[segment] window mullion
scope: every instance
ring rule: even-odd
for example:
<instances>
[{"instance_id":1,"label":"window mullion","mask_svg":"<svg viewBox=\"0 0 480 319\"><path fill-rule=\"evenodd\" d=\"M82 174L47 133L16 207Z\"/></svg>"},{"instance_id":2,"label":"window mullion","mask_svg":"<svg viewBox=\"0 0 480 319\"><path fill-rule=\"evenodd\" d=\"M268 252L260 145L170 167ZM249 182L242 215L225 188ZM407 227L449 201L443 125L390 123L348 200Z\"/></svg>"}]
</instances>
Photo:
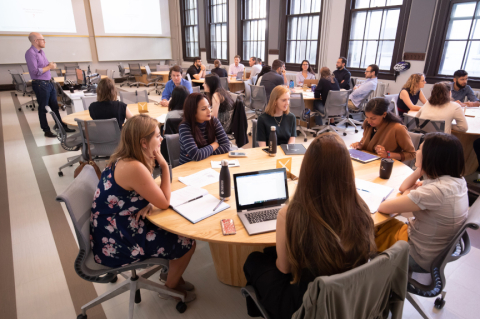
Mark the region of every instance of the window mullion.
<instances>
[{"instance_id":1,"label":"window mullion","mask_svg":"<svg viewBox=\"0 0 480 319\"><path fill-rule=\"evenodd\" d=\"M375 60L375 64L380 64L377 61L378 56L378 52L380 40L382 30L384 14L385 14L385 10L382 10L382 16L380 26L379 33L377 41L377 47Z\"/></svg>"},{"instance_id":2,"label":"window mullion","mask_svg":"<svg viewBox=\"0 0 480 319\"><path fill-rule=\"evenodd\" d=\"M475 15L477 11L478 3L477 1L475 8L474 14L473 15L471 24L469 32L467 39L466 44L464 51L463 60L462 58L461 68L464 69L466 65L463 65L466 63L467 51L469 49L470 39L472 31L473 26L475 21Z\"/></svg>"}]
</instances>

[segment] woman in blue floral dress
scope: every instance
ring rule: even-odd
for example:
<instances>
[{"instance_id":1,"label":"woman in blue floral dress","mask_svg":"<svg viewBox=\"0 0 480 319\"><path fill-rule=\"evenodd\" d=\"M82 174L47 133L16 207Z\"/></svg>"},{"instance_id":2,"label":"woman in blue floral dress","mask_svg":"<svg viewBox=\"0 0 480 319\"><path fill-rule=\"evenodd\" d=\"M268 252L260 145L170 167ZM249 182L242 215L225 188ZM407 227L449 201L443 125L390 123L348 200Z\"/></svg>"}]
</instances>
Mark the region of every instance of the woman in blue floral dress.
<instances>
[{"instance_id":1,"label":"woman in blue floral dress","mask_svg":"<svg viewBox=\"0 0 480 319\"><path fill-rule=\"evenodd\" d=\"M119 145L102 174L93 199L91 218L91 243L95 261L100 264L110 267L117 267L154 257L169 259L170 263L168 276L165 285L170 288L180 290L192 290L194 286L183 280L182 275L188 265L195 248L195 241L166 231L156 226L144 217L151 212L153 205L162 209L168 209L171 194L169 172L168 165L160 152L161 137L157 121L146 115L137 115L128 120L123 128ZM160 187L154 181L152 174L154 159L158 161L162 171L162 177ZM194 294L189 294L187 300L194 300Z\"/></svg>"}]
</instances>

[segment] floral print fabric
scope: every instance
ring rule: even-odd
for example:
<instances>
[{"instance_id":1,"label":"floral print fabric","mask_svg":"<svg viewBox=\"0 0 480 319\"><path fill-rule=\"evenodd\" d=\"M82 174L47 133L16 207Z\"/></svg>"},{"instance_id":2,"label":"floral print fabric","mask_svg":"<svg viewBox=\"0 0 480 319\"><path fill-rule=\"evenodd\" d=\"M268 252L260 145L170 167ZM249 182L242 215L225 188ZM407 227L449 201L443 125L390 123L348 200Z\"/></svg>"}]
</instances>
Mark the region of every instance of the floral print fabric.
<instances>
[{"instance_id":1,"label":"floral print fabric","mask_svg":"<svg viewBox=\"0 0 480 319\"><path fill-rule=\"evenodd\" d=\"M136 213L148 205L148 201L141 197L134 191L127 191L115 183L114 176L115 166L107 166L102 174L93 199L90 222L90 240L93 253L96 262L109 267L118 267L153 257L158 257L168 259L176 259L181 257L191 249L194 240L173 234L158 227L146 219L141 218L136 222Z\"/></svg>"}]
</instances>

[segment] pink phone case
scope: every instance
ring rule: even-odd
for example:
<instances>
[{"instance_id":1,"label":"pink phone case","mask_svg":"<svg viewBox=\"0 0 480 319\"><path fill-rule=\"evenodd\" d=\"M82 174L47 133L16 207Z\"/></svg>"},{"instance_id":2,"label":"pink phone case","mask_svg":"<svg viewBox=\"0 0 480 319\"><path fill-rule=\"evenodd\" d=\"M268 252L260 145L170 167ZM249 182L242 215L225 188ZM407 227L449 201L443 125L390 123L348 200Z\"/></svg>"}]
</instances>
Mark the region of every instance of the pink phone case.
<instances>
[{"instance_id":1,"label":"pink phone case","mask_svg":"<svg viewBox=\"0 0 480 319\"><path fill-rule=\"evenodd\" d=\"M236 234L236 231L233 219L222 219L220 223L221 223L221 226L223 235L232 235Z\"/></svg>"}]
</instances>

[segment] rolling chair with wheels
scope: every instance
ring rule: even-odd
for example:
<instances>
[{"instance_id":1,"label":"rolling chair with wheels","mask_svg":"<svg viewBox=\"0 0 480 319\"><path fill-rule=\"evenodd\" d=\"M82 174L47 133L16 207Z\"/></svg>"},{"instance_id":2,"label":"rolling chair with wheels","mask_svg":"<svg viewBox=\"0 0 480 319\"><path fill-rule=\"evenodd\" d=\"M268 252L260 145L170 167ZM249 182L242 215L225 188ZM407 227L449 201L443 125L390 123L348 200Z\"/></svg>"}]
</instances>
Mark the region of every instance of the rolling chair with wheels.
<instances>
[{"instance_id":1,"label":"rolling chair with wheels","mask_svg":"<svg viewBox=\"0 0 480 319\"><path fill-rule=\"evenodd\" d=\"M347 134L344 129L340 129L339 126L343 124L349 124L353 126L355 130L355 134L359 132L353 120L348 117L349 113L348 108L348 102L351 91L348 91L329 91L328 94L326 104L325 102L324 112L317 111L313 114L319 114L325 121L326 125L322 126L316 126L312 129L317 130L316 133L317 137L320 133L332 131L339 134L339 130L343 132L343 136L346 136ZM334 126L331 125L330 120L332 118L336 119L340 118L342 120Z\"/></svg>"},{"instance_id":2,"label":"rolling chair with wheels","mask_svg":"<svg viewBox=\"0 0 480 319\"><path fill-rule=\"evenodd\" d=\"M257 113L256 115L255 110L251 109L251 89L250 85L252 85L251 81L249 79L248 81L244 81L244 85L245 89L244 94L244 100L245 110L247 118L247 120L256 118L257 117Z\"/></svg>"},{"instance_id":3,"label":"rolling chair with wheels","mask_svg":"<svg viewBox=\"0 0 480 319\"><path fill-rule=\"evenodd\" d=\"M352 122L358 125L362 125L365 118L364 109L366 104L371 97L373 97L374 91L375 90L371 90L360 102L355 111L353 111L349 110L349 117L352 118Z\"/></svg>"},{"instance_id":4,"label":"rolling chair with wheels","mask_svg":"<svg viewBox=\"0 0 480 319\"><path fill-rule=\"evenodd\" d=\"M169 163L173 169L179 165L180 151L180 145L179 134L167 134L169 135L165 135L166 144L168 152L169 159Z\"/></svg>"},{"instance_id":5,"label":"rolling chair with wheels","mask_svg":"<svg viewBox=\"0 0 480 319\"><path fill-rule=\"evenodd\" d=\"M92 201L99 180L94 169L90 165L86 165L78 176L68 187L64 192L56 197L56 201L65 203L74 227L79 246L79 252L74 264L75 271L84 280L96 283L116 283L118 274L127 279L112 289L86 304L81 307L82 312L76 319L87 319L86 311L91 308L115 297L123 292L130 291L129 308L129 318L132 319L134 314L134 303L141 303L141 298L140 289L146 289L182 299L177 304L176 309L182 314L186 309L185 298L183 293L166 287L166 286L153 282L147 279L161 268L168 269L169 264L167 260L159 258L150 258L142 261L116 268L107 267L96 263L91 249L90 238L90 220ZM137 274L138 269L145 269L145 270ZM130 277L124 272L131 272Z\"/></svg>"},{"instance_id":6,"label":"rolling chair with wheels","mask_svg":"<svg viewBox=\"0 0 480 319\"><path fill-rule=\"evenodd\" d=\"M290 110L295 116L298 120L302 121L306 121L307 125L307 128L298 124L295 128L303 134L304 138L304 142L307 142L307 132L316 133L316 130L310 128L310 113L308 110L308 115L304 119L305 111L305 105L303 97L303 94L299 93L290 93Z\"/></svg>"},{"instance_id":7,"label":"rolling chair with wheels","mask_svg":"<svg viewBox=\"0 0 480 319\"><path fill-rule=\"evenodd\" d=\"M420 274L415 280L413 275L409 276L407 288L408 292L406 298L424 319L429 319L415 300L411 294L429 298L441 296L435 299L434 307L441 310L445 304L445 297L446 293L444 290L446 283L446 279L444 270L447 263L455 261L469 253L471 246L470 239L466 229L470 228L474 230L478 230L480 226L480 200L477 199L469 210L467 219L463 226L454 237L447 248L433 261L429 273L425 274ZM425 283L425 278L420 279L421 276L426 276L430 283Z\"/></svg>"},{"instance_id":8,"label":"rolling chair with wheels","mask_svg":"<svg viewBox=\"0 0 480 319\"><path fill-rule=\"evenodd\" d=\"M384 99L385 98L390 101L391 105L388 110L393 113L397 116L399 116L397 105L398 97L399 99L399 94L390 94L388 95L384 95Z\"/></svg>"},{"instance_id":9,"label":"rolling chair with wheels","mask_svg":"<svg viewBox=\"0 0 480 319\"><path fill-rule=\"evenodd\" d=\"M15 85L16 91L20 92L23 96L27 95L25 96L31 97L31 101L21 104L18 108L19 111L21 111L21 107L25 105L28 109L29 106L32 111L35 110L35 102L39 103L33 98L35 94L31 86L28 86L28 85L22 75L15 71L10 71L13 81ZM17 96L17 93L15 93L15 96Z\"/></svg>"},{"instance_id":10,"label":"rolling chair with wheels","mask_svg":"<svg viewBox=\"0 0 480 319\"><path fill-rule=\"evenodd\" d=\"M139 63L129 63L130 76L136 77L142 77L142 73L141 68ZM130 88L131 87L135 85L139 88L139 85L146 85L142 82L137 81L135 82L129 83Z\"/></svg>"},{"instance_id":11,"label":"rolling chair with wheels","mask_svg":"<svg viewBox=\"0 0 480 319\"><path fill-rule=\"evenodd\" d=\"M126 84L130 86L133 82L132 83L131 79L135 79L135 77L126 72L124 68L120 62L118 65L120 76L121 78L125 78L127 80L120 84L120 88L121 87Z\"/></svg>"},{"instance_id":12,"label":"rolling chair with wheels","mask_svg":"<svg viewBox=\"0 0 480 319\"><path fill-rule=\"evenodd\" d=\"M68 151L77 151L81 149L83 142L80 132L72 134L68 136L66 133L64 128L62 124L50 107L46 106L47 112L51 115L55 122L57 127L57 137L61 143L62 148ZM72 166L74 163L78 163L82 159L82 155L78 155L76 156L67 158L67 163L59 167L58 175L62 178L63 174L62 169L68 166Z\"/></svg>"},{"instance_id":13,"label":"rolling chair with wheels","mask_svg":"<svg viewBox=\"0 0 480 319\"><path fill-rule=\"evenodd\" d=\"M76 118L74 119L78 124L78 126L82 140L82 155L85 161L89 158L88 151L88 145L84 131L85 131L84 127L88 124L88 131L90 148L90 152L93 160L108 159L114 152L117 147L120 140L120 129L116 118L104 120L94 120L86 121Z\"/></svg>"},{"instance_id":14,"label":"rolling chair with wheels","mask_svg":"<svg viewBox=\"0 0 480 319\"><path fill-rule=\"evenodd\" d=\"M201 86L193 86L192 89L192 93L199 93L201 92L200 87Z\"/></svg>"},{"instance_id":15,"label":"rolling chair with wheels","mask_svg":"<svg viewBox=\"0 0 480 319\"><path fill-rule=\"evenodd\" d=\"M149 96L149 93L153 91L157 91L158 84L158 80L160 80L160 77L158 76L153 76L151 73L150 67L147 65L145 67L147 75L147 79L148 83L147 82L146 87L148 87L153 84L155 87L155 88L148 90L147 93Z\"/></svg>"},{"instance_id":16,"label":"rolling chair with wheels","mask_svg":"<svg viewBox=\"0 0 480 319\"><path fill-rule=\"evenodd\" d=\"M258 147L257 136L256 138L257 128L257 119L252 119L252 148L254 148Z\"/></svg>"},{"instance_id":17,"label":"rolling chair with wheels","mask_svg":"<svg viewBox=\"0 0 480 319\"><path fill-rule=\"evenodd\" d=\"M222 86L226 91L230 91L228 80L228 77L220 77L220 81Z\"/></svg>"},{"instance_id":18,"label":"rolling chair with wheels","mask_svg":"<svg viewBox=\"0 0 480 319\"><path fill-rule=\"evenodd\" d=\"M423 142L424 138L424 134L420 133L416 133L408 131L408 134L410 137L415 150L416 151L418 150L421 143ZM413 160L409 160L402 162L406 165L412 168L414 167L415 163L415 159L411 159Z\"/></svg>"},{"instance_id":19,"label":"rolling chair with wheels","mask_svg":"<svg viewBox=\"0 0 480 319\"><path fill-rule=\"evenodd\" d=\"M265 87L263 86L258 86L248 85L250 86L251 96L251 100L250 109L254 110L257 115L258 116L265 112L265 108L268 103Z\"/></svg>"},{"instance_id":20,"label":"rolling chair with wheels","mask_svg":"<svg viewBox=\"0 0 480 319\"><path fill-rule=\"evenodd\" d=\"M421 119L404 113L404 124L409 132L422 133L424 134L432 132L445 132L445 121L434 121L427 119Z\"/></svg>"},{"instance_id":21,"label":"rolling chair with wheels","mask_svg":"<svg viewBox=\"0 0 480 319\"><path fill-rule=\"evenodd\" d=\"M125 92L120 91L119 93L120 97L120 101L125 103L128 104L134 104L140 102L148 102L148 94L146 90L143 91Z\"/></svg>"}]
</instances>

